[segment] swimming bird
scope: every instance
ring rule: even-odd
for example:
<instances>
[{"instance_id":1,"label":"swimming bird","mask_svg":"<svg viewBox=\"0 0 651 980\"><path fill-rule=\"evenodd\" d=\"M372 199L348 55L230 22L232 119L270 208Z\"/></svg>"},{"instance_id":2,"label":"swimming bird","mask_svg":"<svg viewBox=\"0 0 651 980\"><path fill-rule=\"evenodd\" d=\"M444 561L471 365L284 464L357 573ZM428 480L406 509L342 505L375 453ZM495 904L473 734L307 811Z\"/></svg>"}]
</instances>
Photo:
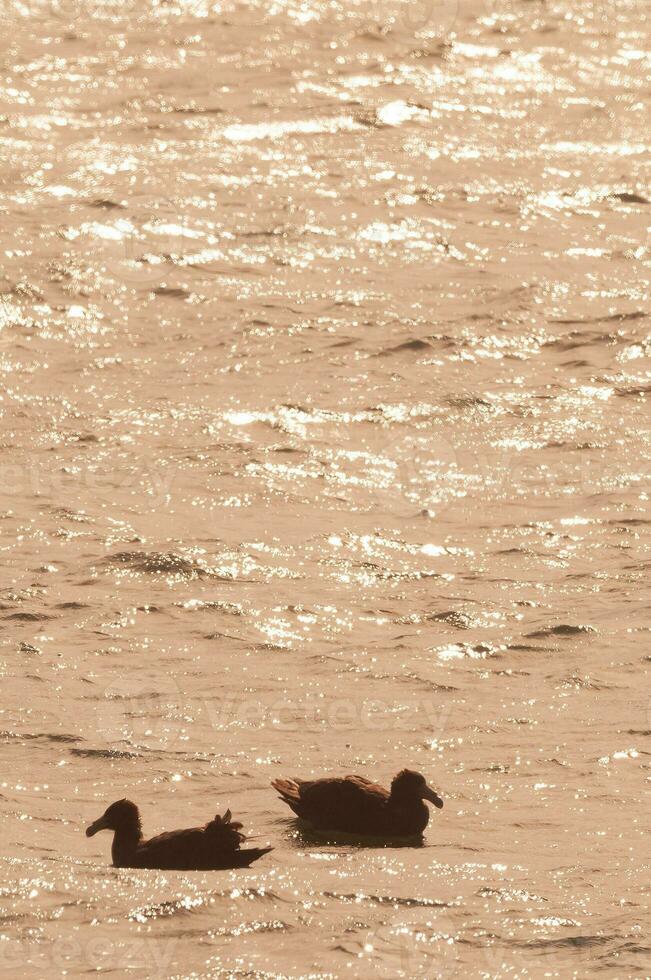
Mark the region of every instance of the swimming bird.
<instances>
[{"instance_id":1,"label":"swimming bird","mask_svg":"<svg viewBox=\"0 0 651 980\"><path fill-rule=\"evenodd\" d=\"M102 816L91 824L86 830L86 836L91 837L103 829L112 830L114 834L112 845L112 863L116 867L174 870L215 870L247 867L273 848L240 849L240 845L247 838L240 832L242 824L231 820L231 813L228 809L223 816L217 815L212 821L201 827L163 833L148 840L143 840L139 810L136 804L125 798L111 804Z\"/></svg>"},{"instance_id":2,"label":"swimming bird","mask_svg":"<svg viewBox=\"0 0 651 980\"><path fill-rule=\"evenodd\" d=\"M423 801L428 800L440 809L444 801L428 786L424 777L419 773L405 769L395 776L389 790L358 775L350 775L340 778L324 778L311 781L279 778L271 782L280 797L299 817L308 822L317 830L341 832L363 836L374 836L386 838L421 836L429 820L429 809Z\"/></svg>"}]
</instances>

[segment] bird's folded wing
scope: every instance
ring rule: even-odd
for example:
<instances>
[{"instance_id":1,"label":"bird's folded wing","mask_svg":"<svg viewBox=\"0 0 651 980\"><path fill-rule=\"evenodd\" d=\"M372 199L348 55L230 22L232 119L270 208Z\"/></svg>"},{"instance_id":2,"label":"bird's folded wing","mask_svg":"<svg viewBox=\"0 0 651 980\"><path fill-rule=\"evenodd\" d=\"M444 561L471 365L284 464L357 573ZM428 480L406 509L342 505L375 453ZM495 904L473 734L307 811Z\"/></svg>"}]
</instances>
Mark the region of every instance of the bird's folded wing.
<instances>
[{"instance_id":1,"label":"bird's folded wing","mask_svg":"<svg viewBox=\"0 0 651 980\"><path fill-rule=\"evenodd\" d=\"M369 811L374 812L385 804L389 794L385 789L357 776L351 776L343 778L318 780L301 786L301 800L313 810L317 810L324 817L336 818L341 814L347 812L355 813L361 816Z\"/></svg>"},{"instance_id":2,"label":"bird's folded wing","mask_svg":"<svg viewBox=\"0 0 651 980\"><path fill-rule=\"evenodd\" d=\"M203 828L193 828L185 830L180 830L163 833L143 842L137 849L138 866L152 868L178 867L191 866L198 853L202 853L205 848L205 834Z\"/></svg>"},{"instance_id":3,"label":"bird's folded wing","mask_svg":"<svg viewBox=\"0 0 651 980\"><path fill-rule=\"evenodd\" d=\"M365 794L369 794L383 801L387 799L390 794L388 790L366 778L358 775L351 775L346 777L346 781L355 786Z\"/></svg>"}]
</instances>

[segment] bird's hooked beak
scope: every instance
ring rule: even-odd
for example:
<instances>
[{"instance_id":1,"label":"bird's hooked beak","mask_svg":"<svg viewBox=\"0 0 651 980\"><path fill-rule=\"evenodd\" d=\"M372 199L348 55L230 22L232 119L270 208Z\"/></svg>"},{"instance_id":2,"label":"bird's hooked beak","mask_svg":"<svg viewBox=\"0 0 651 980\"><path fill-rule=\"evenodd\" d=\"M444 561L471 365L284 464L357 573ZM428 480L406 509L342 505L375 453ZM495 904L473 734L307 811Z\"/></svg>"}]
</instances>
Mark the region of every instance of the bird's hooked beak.
<instances>
[{"instance_id":1,"label":"bird's hooked beak","mask_svg":"<svg viewBox=\"0 0 651 980\"><path fill-rule=\"evenodd\" d=\"M89 825L86 830L86 836L91 837L100 831L106 829L110 829L107 822L105 814L98 819Z\"/></svg>"},{"instance_id":2,"label":"bird's hooked beak","mask_svg":"<svg viewBox=\"0 0 651 980\"><path fill-rule=\"evenodd\" d=\"M437 808L442 809L443 807L443 801L434 790L430 786L426 786L423 792L423 798L429 801L434 804Z\"/></svg>"}]
</instances>

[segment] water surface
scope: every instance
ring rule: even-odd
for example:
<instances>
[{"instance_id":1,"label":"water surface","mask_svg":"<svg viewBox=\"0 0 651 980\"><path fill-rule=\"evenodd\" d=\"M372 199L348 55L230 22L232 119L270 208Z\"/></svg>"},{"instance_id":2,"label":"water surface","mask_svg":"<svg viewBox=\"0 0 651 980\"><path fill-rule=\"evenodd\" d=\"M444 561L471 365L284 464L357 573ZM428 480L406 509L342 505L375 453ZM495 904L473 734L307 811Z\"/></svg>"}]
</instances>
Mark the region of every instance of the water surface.
<instances>
[{"instance_id":1,"label":"water surface","mask_svg":"<svg viewBox=\"0 0 651 980\"><path fill-rule=\"evenodd\" d=\"M648 4L502 0L218 3L4 0L1 82L0 451L2 715L0 965L11 976L250 977L641 977L649 974L650 568L651 221ZM446 799L419 849L336 847L302 837L269 786L271 778L357 771L386 783L404 765L423 771ZM107 835L86 840L83 827L122 795L141 804L146 833L203 822L228 806L274 852L247 873L182 874L111 870Z\"/></svg>"}]
</instances>

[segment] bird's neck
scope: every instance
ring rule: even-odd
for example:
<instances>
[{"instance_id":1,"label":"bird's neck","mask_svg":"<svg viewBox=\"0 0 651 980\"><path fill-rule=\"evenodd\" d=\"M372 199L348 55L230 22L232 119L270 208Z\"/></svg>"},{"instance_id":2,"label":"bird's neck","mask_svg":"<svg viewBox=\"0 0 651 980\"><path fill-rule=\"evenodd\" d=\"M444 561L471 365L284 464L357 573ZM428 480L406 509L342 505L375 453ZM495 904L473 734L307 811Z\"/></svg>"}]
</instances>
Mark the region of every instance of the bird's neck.
<instances>
[{"instance_id":1,"label":"bird's neck","mask_svg":"<svg viewBox=\"0 0 651 980\"><path fill-rule=\"evenodd\" d=\"M398 792L392 790L389 799L389 805L394 808L399 809L413 809L423 803L421 797L412 793Z\"/></svg>"},{"instance_id":2,"label":"bird's neck","mask_svg":"<svg viewBox=\"0 0 651 980\"><path fill-rule=\"evenodd\" d=\"M419 834L423 832L429 822L429 808L419 796L411 794L400 794L392 793L388 802L388 806L395 815L394 819L409 828L408 833Z\"/></svg>"},{"instance_id":3,"label":"bird's neck","mask_svg":"<svg viewBox=\"0 0 651 980\"><path fill-rule=\"evenodd\" d=\"M133 827L131 828L122 828L114 832L114 836L112 844L112 859L114 867L128 867L130 860L135 852L142 838L142 834L139 827Z\"/></svg>"}]
</instances>

